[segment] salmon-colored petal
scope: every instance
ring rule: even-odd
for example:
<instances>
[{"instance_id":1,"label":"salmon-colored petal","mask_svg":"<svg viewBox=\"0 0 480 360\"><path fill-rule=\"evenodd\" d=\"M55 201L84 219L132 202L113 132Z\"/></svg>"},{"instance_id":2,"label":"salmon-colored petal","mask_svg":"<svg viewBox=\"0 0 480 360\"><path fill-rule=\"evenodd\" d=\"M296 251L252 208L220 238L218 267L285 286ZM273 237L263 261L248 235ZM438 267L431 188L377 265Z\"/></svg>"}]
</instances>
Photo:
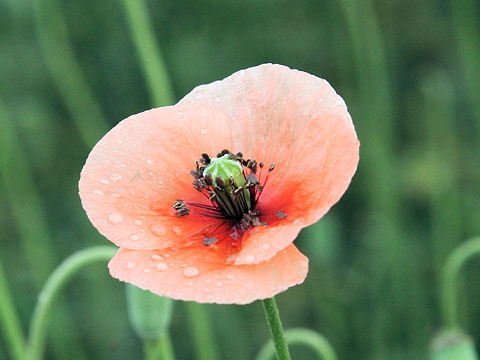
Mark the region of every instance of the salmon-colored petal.
<instances>
[{"instance_id":1,"label":"salmon-colored petal","mask_svg":"<svg viewBox=\"0 0 480 360\"><path fill-rule=\"evenodd\" d=\"M121 249L108 265L112 276L153 292L159 295L181 300L189 300L202 303L239 304L246 304L258 299L270 298L292 286L303 282L308 271L308 259L296 249L295 245L291 245L268 261L253 265L221 265L209 262L208 259L199 258L196 250L174 251L169 250L159 251L131 250Z\"/></svg>"},{"instance_id":2,"label":"salmon-colored petal","mask_svg":"<svg viewBox=\"0 0 480 360\"><path fill-rule=\"evenodd\" d=\"M119 246L132 249L158 249L173 245L201 231L206 225L215 223L215 219L196 216L187 216L182 218L172 215L172 203L180 197L185 200L196 202L205 202L204 196L192 187L192 178L189 173L203 152L216 153L221 149L232 147L230 131L223 114L211 108L203 106L192 107L179 105L174 107L166 107L150 110L130 117L122 121L103 137L91 152L82 171L79 185L82 204L90 220L99 231L110 240Z\"/></svg>"},{"instance_id":3,"label":"salmon-colored petal","mask_svg":"<svg viewBox=\"0 0 480 360\"><path fill-rule=\"evenodd\" d=\"M246 157L252 157L268 166L275 162L275 169L269 176L258 206L266 213L273 215L280 211L286 216L282 223L303 227L314 223L326 213L340 198L346 190L357 167L359 156L359 143L349 114L343 100L326 81L307 73L279 65L266 64L237 72L223 80L197 87L183 99L179 103L195 106L202 104L214 107L225 114L232 134L234 147L240 149ZM255 245L249 245L250 237L245 241L244 245L250 257L260 248L270 245L274 241L267 236L262 239L255 237ZM273 256L279 248L271 246L271 253L262 252L266 258ZM279 239L281 246L287 246L295 237L291 237L286 241ZM264 168L261 176L264 182L267 174Z\"/></svg>"}]
</instances>

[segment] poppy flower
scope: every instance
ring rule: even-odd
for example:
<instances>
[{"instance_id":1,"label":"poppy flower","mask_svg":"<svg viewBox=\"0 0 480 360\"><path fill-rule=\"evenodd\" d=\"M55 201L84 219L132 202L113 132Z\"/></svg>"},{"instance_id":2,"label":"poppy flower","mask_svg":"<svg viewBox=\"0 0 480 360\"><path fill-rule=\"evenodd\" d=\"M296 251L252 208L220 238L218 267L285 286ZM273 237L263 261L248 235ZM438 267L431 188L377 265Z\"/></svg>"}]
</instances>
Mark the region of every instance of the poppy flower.
<instances>
[{"instance_id":1,"label":"poppy flower","mask_svg":"<svg viewBox=\"0 0 480 360\"><path fill-rule=\"evenodd\" d=\"M265 64L237 72L221 81L196 87L176 105L152 109L129 117L118 124L99 141L91 152L82 171L79 187L83 207L94 226L106 237L121 248L108 265L112 276L162 296L208 303L231 303L242 304L270 297L304 281L308 270L308 259L292 244L301 229L319 220L347 189L358 163L359 143L344 101L326 81L304 72L279 65Z\"/></svg>"}]
</instances>

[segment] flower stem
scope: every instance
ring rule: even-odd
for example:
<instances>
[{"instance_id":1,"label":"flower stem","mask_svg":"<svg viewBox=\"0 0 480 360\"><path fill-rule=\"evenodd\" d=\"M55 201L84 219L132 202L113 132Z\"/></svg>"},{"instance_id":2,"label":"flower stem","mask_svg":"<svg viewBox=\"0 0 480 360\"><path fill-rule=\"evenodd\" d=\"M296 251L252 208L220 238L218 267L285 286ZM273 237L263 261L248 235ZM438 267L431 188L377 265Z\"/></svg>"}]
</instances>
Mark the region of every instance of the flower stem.
<instances>
[{"instance_id":1,"label":"flower stem","mask_svg":"<svg viewBox=\"0 0 480 360\"><path fill-rule=\"evenodd\" d=\"M442 295L441 300L441 310L443 319L447 327L457 327L459 323L457 308L457 298L456 294L457 290L457 281L460 270L465 263L473 257L480 254L480 237L475 237L459 245L449 256L443 268L442 275L442 284L441 291Z\"/></svg>"},{"instance_id":2,"label":"flower stem","mask_svg":"<svg viewBox=\"0 0 480 360\"><path fill-rule=\"evenodd\" d=\"M132 34L133 40L139 56L143 73L149 88L150 95L155 106L164 106L173 104L174 100L169 77L163 58L161 50L155 38L152 24L149 18L146 3L142 0L124 0L123 3Z\"/></svg>"},{"instance_id":3,"label":"flower stem","mask_svg":"<svg viewBox=\"0 0 480 360\"><path fill-rule=\"evenodd\" d=\"M7 347L11 355L12 359L19 360L23 359L24 347L24 343L25 341L19 318L14 306L3 270L2 264L0 262L0 324L3 328L5 338L7 343Z\"/></svg>"},{"instance_id":4,"label":"flower stem","mask_svg":"<svg viewBox=\"0 0 480 360\"><path fill-rule=\"evenodd\" d=\"M336 354L333 348L325 337L315 331L308 329L298 328L296 329L290 329L285 331L285 337L289 345L296 344L303 345L309 347L318 355L320 359L327 360L337 360ZM268 360L272 358L276 352L272 341L270 341L264 345L259 352L255 360Z\"/></svg>"},{"instance_id":5,"label":"flower stem","mask_svg":"<svg viewBox=\"0 0 480 360\"><path fill-rule=\"evenodd\" d=\"M73 46L69 40L67 24L63 15L62 4L57 0L44 1L40 0L31 0L38 39L44 56L46 65L58 89L59 93L66 105L81 138L88 147L92 147L98 140L110 127L105 118L102 111L89 86L74 52Z\"/></svg>"},{"instance_id":6,"label":"flower stem","mask_svg":"<svg viewBox=\"0 0 480 360\"><path fill-rule=\"evenodd\" d=\"M166 332L157 339L148 340L144 340L143 344L144 348L144 360L173 360L175 359L171 342L168 332Z\"/></svg>"},{"instance_id":7,"label":"flower stem","mask_svg":"<svg viewBox=\"0 0 480 360\"><path fill-rule=\"evenodd\" d=\"M205 305L192 302L185 302L185 307L188 314L191 325L197 360L214 360L219 358L217 352L214 342L213 344L212 330L208 315L206 311L207 309Z\"/></svg>"},{"instance_id":8,"label":"flower stem","mask_svg":"<svg viewBox=\"0 0 480 360\"><path fill-rule=\"evenodd\" d=\"M289 352L287 343L284 335L279 313L274 297L268 299L262 300L264 308L267 321L269 325L270 330L273 342L276 352L278 360L290 360L291 358Z\"/></svg>"},{"instance_id":9,"label":"flower stem","mask_svg":"<svg viewBox=\"0 0 480 360\"><path fill-rule=\"evenodd\" d=\"M43 352L49 315L51 308L56 297L64 285L82 268L94 262L109 260L116 252L115 248L108 246L99 246L83 250L72 255L61 263L51 275L48 279L38 298L36 306L32 317L26 351L26 358L30 360L41 360Z\"/></svg>"}]
</instances>

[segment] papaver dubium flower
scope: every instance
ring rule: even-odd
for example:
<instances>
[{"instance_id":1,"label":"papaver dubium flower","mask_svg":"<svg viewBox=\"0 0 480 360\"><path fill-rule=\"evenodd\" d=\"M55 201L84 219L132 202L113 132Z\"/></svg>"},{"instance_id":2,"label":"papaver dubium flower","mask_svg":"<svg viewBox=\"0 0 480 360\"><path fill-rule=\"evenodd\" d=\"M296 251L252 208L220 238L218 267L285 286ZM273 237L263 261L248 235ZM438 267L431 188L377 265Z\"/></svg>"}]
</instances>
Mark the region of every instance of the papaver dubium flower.
<instances>
[{"instance_id":1,"label":"papaver dubium flower","mask_svg":"<svg viewBox=\"0 0 480 360\"><path fill-rule=\"evenodd\" d=\"M176 105L148 110L123 120L102 138L91 152L81 173L80 196L88 217L101 234L121 248L108 265L112 276L157 294L177 299L206 302L243 304L272 296L304 281L308 270L308 259L292 244L300 230L320 219L347 189L358 163L359 143L345 103L327 82L310 74L279 65L265 64L237 72L221 81L197 87Z\"/></svg>"}]
</instances>

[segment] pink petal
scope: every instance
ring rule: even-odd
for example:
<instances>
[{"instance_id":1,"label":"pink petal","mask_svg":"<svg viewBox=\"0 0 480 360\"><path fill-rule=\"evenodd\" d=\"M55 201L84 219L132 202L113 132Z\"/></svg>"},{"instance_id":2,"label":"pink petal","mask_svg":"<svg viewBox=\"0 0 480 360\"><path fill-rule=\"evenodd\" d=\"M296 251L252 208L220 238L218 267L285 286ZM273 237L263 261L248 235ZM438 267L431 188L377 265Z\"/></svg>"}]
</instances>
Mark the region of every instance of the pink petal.
<instances>
[{"instance_id":1,"label":"pink petal","mask_svg":"<svg viewBox=\"0 0 480 360\"><path fill-rule=\"evenodd\" d=\"M161 251L133 250L120 249L116 256L110 262L109 267L112 276L153 292L159 295L181 300L188 300L202 303L245 304L257 300L271 297L283 291L292 286L303 282L308 271L308 259L296 249L295 245L290 245L268 261L251 266L245 265L238 266L218 264L212 251L202 254L195 249L180 251L174 251L167 249Z\"/></svg>"},{"instance_id":2,"label":"pink petal","mask_svg":"<svg viewBox=\"0 0 480 360\"><path fill-rule=\"evenodd\" d=\"M90 154L82 171L79 185L82 204L94 226L106 237L119 246L134 249L158 249L173 245L201 231L208 224L212 224L211 218L188 216L180 218L173 216L171 207L174 201L180 197L186 200L197 202L205 202L205 198L191 186L192 178L189 173L203 152L216 153L221 149L232 147L230 131L223 114L213 109L203 106L194 108L179 105L154 109L132 116L122 121L99 141Z\"/></svg>"},{"instance_id":3,"label":"pink petal","mask_svg":"<svg viewBox=\"0 0 480 360\"><path fill-rule=\"evenodd\" d=\"M265 64L237 72L223 80L197 87L178 103L195 106L204 105L215 107L225 114L230 127L235 151L242 151L244 155L265 163L266 169L272 162L277 166L270 175L260 200L259 207L271 216L280 211L288 216L281 221L283 225L290 224L300 228L318 221L340 198L346 190L357 167L359 156L359 144L352 121L343 100L326 81L307 73L279 65ZM288 245L295 237L271 239L266 235L263 239L258 237L244 241L243 245L249 256L257 256L259 249L270 244L271 252L261 252L266 259L274 255L277 250ZM273 241L278 241L277 246L272 246ZM264 167L263 180L267 173Z\"/></svg>"}]
</instances>

